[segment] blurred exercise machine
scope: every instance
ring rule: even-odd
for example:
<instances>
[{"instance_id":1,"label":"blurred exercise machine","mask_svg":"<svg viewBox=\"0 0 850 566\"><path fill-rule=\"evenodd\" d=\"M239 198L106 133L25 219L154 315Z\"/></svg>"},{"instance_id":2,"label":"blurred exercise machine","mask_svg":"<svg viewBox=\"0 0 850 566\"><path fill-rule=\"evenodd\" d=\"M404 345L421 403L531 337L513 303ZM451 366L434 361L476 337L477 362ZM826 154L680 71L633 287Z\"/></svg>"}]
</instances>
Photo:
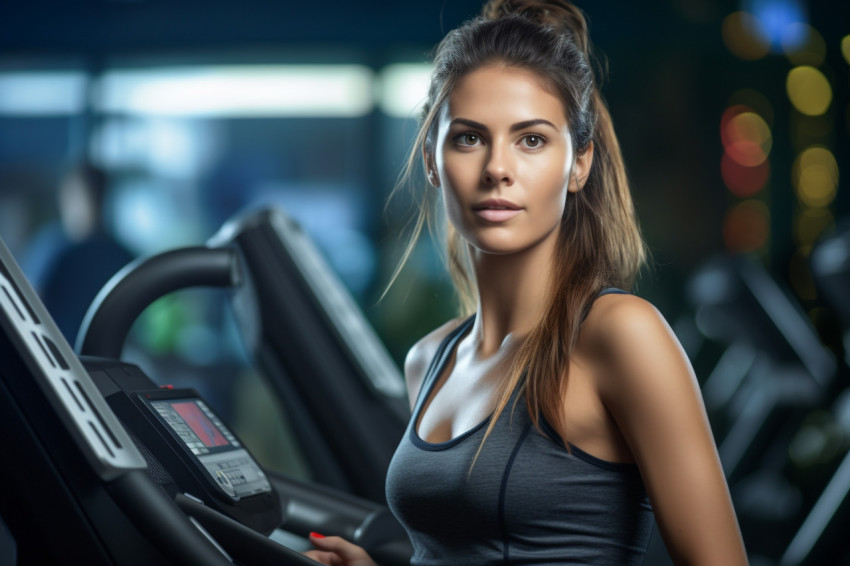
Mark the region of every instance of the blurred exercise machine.
<instances>
[{"instance_id":1,"label":"blurred exercise machine","mask_svg":"<svg viewBox=\"0 0 850 566\"><path fill-rule=\"evenodd\" d=\"M714 418L719 453L730 482L734 482L757 466L762 464L763 450L770 445L769 439L793 422L800 412L819 405L834 386L835 362L830 352L824 348L803 311L772 278L755 258L748 256L721 256L709 261L693 277L689 286L689 298L695 309L697 326L709 338L728 346L703 385L706 408Z\"/></svg>"},{"instance_id":2,"label":"blurred exercise machine","mask_svg":"<svg viewBox=\"0 0 850 566\"><path fill-rule=\"evenodd\" d=\"M130 327L142 311L155 300L178 289L201 286L233 289L232 305L245 343L288 413L298 425L295 432L318 482L377 501L383 501L385 472L410 415L401 373L357 306L299 226L278 209L264 209L230 221L211 240L209 246L178 249L134 262L112 279L94 301L79 332L77 348L81 355L119 358Z\"/></svg>"},{"instance_id":3,"label":"blurred exercise machine","mask_svg":"<svg viewBox=\"0 0 850 566\"><path fill-rule=\"evenodd\" d=\"M845 454L800 527L788 545L779 562L779 566L789 566L825 564L850 564L850 545L846 537L846 526L850 520L850 452L845 447ZM846 222L834 232L824 239L813 249L810 259L811 271L821 297L840 322L844 355L844 378L848 377L850 361L850 223ZM850 390L845 380L843 392L837 398L846 402L842 405L833 406L832 412L844 426L843 432L845 437L850 436Z\"/></svg>"},{"instance_id":4,"label":"blurred exercise machine","mask_svg":"<svg viewBox=\"0 0 850 566\"><path fill-rule=\"evenodd\" d=\"M0 467L0 479L7 488L0 499L0 515L14 543L18 564L60 563L111 564L311 564L309 560L275 541L274 531L303 536L311 530L348 536L370 550L385 564L406 564L410 550L403 531L375 495L379 486L382 497L385 468L407 421L401 376L353 303L296 225L280 211L266 210L238 219L225 227L208 247L177 250L135 262L116 275L93 303L79 336L80 359L70 348L0 240L0 424L6 432L15 464ZM194 285L233 288L234 304L249 344L283 403L295 414L300 441L310 443L309 462L326 485L300 482L265 472L204 400L194 390L161 390L138 367L118 360L132 321L153 299Z\"/></svg>"},{"instance_id":5,"label":"blurred exercise machine","mask_svg":"<svg viewBox=\"0 0 850 566\"><path fill-rule=\"evenodd\" d=\"M772 278L757 259L747 256L722 256L709 261L695 274L688 289L698 329L709 339L726 347L703 385L703 393L752 563L791 566L850 563L845 542L820 536L837 528L838 507L843 507L848 485L838 489L839 482L850 483L850 464L821 455L804 464L799 454L816 452L820 437L810 435L818 419L831 422L847 392L847 361L836 359L794 297ZM814 278L847 292L846 267L843 275L813 269ZM836 502L836 493L844 491ZM815 264L819 253L813 253Z\"/></svg>"}]
</instances>

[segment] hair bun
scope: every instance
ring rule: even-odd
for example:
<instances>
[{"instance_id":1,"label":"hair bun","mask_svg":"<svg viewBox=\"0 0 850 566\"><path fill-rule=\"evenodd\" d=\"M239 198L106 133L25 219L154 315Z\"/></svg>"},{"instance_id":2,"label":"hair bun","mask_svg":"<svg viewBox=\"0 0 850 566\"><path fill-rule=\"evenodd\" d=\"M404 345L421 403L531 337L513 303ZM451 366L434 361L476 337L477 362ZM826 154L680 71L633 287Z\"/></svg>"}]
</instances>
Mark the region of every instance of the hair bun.
<instances>
[{"instance_id":1,"label":"hair bun","mask_svg":"<svg viewBox=\"0 0 850 566\"><path fill-rule=\"evenodd\" d=\"M513 15L521 16L542 25L549 26L567 31L571 34L579 47L586 56L590 56L590 43L586 19L582 11L576 6L565 0L490 0L483 6L481 14L484 18L494 20Z\"/></svg>"}]
</instances>

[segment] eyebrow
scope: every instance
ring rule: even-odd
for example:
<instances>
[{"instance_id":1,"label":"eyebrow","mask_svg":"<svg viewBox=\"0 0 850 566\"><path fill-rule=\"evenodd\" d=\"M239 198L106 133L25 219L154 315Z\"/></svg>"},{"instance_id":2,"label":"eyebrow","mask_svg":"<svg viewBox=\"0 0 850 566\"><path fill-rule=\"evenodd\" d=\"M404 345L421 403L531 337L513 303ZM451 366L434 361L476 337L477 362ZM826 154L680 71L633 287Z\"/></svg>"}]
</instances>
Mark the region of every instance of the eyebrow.
<instances>
[{"instance_id":1,"label":"eyebrow","mask_svg":"<svg viewBox=\"0 0 850 566\"><path fill-rule=\"evenodd\" d=\"M521 130L538 125L547 125L557 130L558 128L550 121L543 119L533 119L529 120L523 121L511 125L510 130L512 132ZM471 120L463 118L457 118L451 121L452 126L459 124L484 131L489 131L489 128L484 124Z\"/></svg>"}]
</instances>

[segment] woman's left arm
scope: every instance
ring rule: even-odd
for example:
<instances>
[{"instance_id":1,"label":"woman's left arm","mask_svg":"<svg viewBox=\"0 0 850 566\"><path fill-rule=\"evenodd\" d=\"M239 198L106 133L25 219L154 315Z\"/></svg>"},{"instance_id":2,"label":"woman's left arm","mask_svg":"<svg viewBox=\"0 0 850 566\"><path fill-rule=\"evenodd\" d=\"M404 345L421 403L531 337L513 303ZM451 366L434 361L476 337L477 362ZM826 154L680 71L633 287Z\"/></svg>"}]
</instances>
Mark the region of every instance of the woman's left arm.
<instances>
[{"instance_id":1,"label":"woman's left arm","mask_svg":"<svg viewBox=\"0 0 850 566\"><path fill-rule=\"evenodd\" d=\"M662 535L671 557L677 565L704 565L731 566L747 564L746 553L696 377L684 351L666 321L652 305L634 296L621 295L600 299L593 308L592 340L601 363L598 385L600 397L619 427L639 467Z\"/></svg>"}]
</instances>

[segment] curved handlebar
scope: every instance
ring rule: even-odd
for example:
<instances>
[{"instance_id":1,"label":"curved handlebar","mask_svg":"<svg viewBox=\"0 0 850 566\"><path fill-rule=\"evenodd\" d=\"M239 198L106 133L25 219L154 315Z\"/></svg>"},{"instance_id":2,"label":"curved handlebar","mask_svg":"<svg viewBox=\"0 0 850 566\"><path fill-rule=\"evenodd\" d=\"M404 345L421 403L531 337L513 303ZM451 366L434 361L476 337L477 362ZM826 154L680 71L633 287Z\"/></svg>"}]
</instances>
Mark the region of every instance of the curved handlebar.
<instances>
[{"instance_id":1,"label":"curved handlebar","mask_svg":"<svg viewBox=\"0 0 850 566\"><path fill-rule=\"evenodd\" d=\"M115 358L119 358L126 338L133 323L145 308L162 296L181 289L198 286L232 288L238 286L241 281L237 251L227 248L209 248L200 246L174 250L134 261L117 273L100 291L85 315L76 342L77 354Z\"/></svg>"}]
</instances>

